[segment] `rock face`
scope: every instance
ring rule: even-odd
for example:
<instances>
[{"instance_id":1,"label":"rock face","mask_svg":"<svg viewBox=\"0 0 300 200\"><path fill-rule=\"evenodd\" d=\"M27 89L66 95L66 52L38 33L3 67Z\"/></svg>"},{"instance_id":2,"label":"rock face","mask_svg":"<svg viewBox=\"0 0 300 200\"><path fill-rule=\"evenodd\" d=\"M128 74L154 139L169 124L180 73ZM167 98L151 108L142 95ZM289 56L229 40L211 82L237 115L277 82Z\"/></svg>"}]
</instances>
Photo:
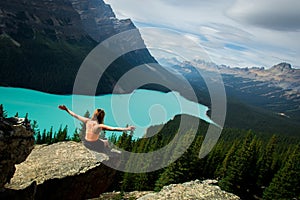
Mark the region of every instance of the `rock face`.
<instances>
[{"instance_id":1,"label":"rock face","mask_svg":"<svg viewBox=\"0 0 300 200\"><path fill-rule=\"evenodd\" d=\"M86 56L102 41L121 32L134 29L137 34L129 34L128 38L122 38L121 47L124 42L128 45L132 45L138 42L143 44L145 48L141 48L124 55L113 64L111 72L103 77L103 81L106 87L99 87L97 94L112 93L112 87L125 72L136 66L146 63L157 63L146 48L139 32L130 19L125 19L121 20L116 18L110 6L101 0L0 0L0 54L3 55L0 65L0 70L4 72L0 74L0 85L34 89L45 92L60 94L71 94L73 91L73 85L78 71Z\"/></svg>"},{"instance_id":2,"label":"rock face","mask_svg":"<svg viewBox=\"0 0 300 200\"><path fill-rule=\"evenodd\" d=\"M167 186L163 187L161 191L157 193L149 191L140 191L126 192L122 195L118 192L113 192L101 194L98 198L94 198L93 200L111 200L119 198L122 196L122 199L127 200L131 200L135 199L142 200L239 200L240 198L233 194L223 191L217 186L215 184L218 182L215 180L207 180L200 182L199 180L195 180L181 184L174 184Z\"/></svg>"},{"instance_id":3,"label":"rock face","mask_svg":"<svg viewBox=\"0 0 300 200\"><path fill-rule=\"evenodd\" d=\"M61 142L50 145L40 145L36 146L26 160L26 161L16 166L16 171L10 183L5 185L6 189L21 191L25 189L34 192L31 194L26 194L28 198L41 199L85 199L95 197L104 192L108 188L114 177L115 171L101 163L100 161L108 160L108 157L104 154L97 155L97 158L86 149L81 143L71 142ZM35 187L33 190L29 190L30 186Z\"/></svg>"},{"instance_id":4,"label":"rock face","mask_svg":"<svg viewBox=\"0 0 300 200\"><path fill-rule=\"evenodd\" d=\"M213 181L206 181L200 182L199 180L195 180L195 181L188 182L181 184L174 184L167 186L163 187L163 188L160 192L156 193L150 193L142 197L138 198L138 200L166 200L170 199L175 200L183 200L181 199L188 200L236 200L240 199L239 197L235 195L221 190L218 186L212 185L210 184L215 182Z\"/></svg>"},{"instance_id":5,"label":"rock face","mask_svg":"<svg viewBox=\"0 0 300 200\"><path fill-rule=\"evenodd\" d=\"M80 17L84 29L92 38L98 42L100 42L106 39L110 36L127 30L134 29L136 28L130 19L121 20L117 19L115 15L110 6L102 1L98 0L70 0L74 9L76 10ZM139 37L135 39L140 39Z\"/></svg>"},{"instance_id":6,"label":"rock face","mask_svg":"<svg viewBox=\"0 0 300 200\"><path fill-rule=\"evenodd\" d=\"M13 121L0 117L0 189L2 189L5 184L10 181L15 171L15 164L18 164L24 161L30 153L33 148L34 142L33 132L27 129L24 125L20 124L15 124Z\"/></svg>"},{"instance_id":7,"label":"rock face","mask_svg":"<svg viewBox=\"0 0 300 200\"><path fill-rule=\"evenodd\" d=\"M43 1L35 0L2 0L0 4L1 5L0 14L0 33L6 33L14 37L23 34L23 37L34 39L35 35L39 33L46 35L55 40L72 40L77 41L91 36L95 41L100 42L112 35L125 30L134 29L135 27L130 19L124 20L120 20L116 18L110 6L101 0L47 0Z\"/></svg>"}]
</instances>

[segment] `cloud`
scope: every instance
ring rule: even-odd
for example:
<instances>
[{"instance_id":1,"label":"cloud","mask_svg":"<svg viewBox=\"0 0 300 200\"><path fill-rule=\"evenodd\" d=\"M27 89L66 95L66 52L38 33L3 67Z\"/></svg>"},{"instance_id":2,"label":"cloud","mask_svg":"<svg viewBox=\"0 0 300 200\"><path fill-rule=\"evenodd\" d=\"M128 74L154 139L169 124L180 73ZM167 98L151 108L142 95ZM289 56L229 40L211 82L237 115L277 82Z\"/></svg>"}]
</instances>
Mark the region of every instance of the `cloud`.
<instances>
[{"instance_id":1,"label":"cloud","mask_svg":"<svg viewBox=\"0 0 300 200\"><path fill-rule=\"evenodd\" d=\"M181 53L186 57L200 57L206 54L205 57L218 64L243 67L262 66L267 68L281 62L289 62L293 65L300 66L300 23L299 0L208 0L191 0L187 1L179 0L153 0L146 3L140 0L104 0L111 5L118 18L130 18L136 24L139 29L147 27L154 27L158 29L168 29L171 31L165 32L155 31L153 34L143 30L142 35L148 46L154 46L159 42L170 53ZM180 35L175 36L172 32L176 32ZM186 44L181 45L181 41ZM199 46L203 49L199 51Z\"/></svg>"},{"instance_id":2,"label":"cloud","mask_svg":"<svg viewBox=\"0 0 300 200\"><path fill-rule=\"evenodd\" d=\"M140 31L144 38L145 43L152 55L153 55L157 58L164 57L176 57L182 60L192 60L196 58L205 60L209 60L207 53L203 47L199 44L202 39L196 36L197 35L182 33L171 29L161 28L141 28Z\"/></svg>"},{"instance_id":3,"label":"cloud","mask_svg":"<svg viewBox=\"0 0 300 200\"><path fill-rule=\"evenodd\" d=\"M230 43L228 43L224 45L225 47L226 48L227 48L239 51L243 51L247 50L247 48L242 46Z\"/></svg>"},{"instance_id":4,"label":"cloud","mask_svg":"<svg viewBox=\"0 0 300 200\"><path fill-rule=\"evenodd\" d=\"M239 22L256 26L264 28L284 31L285 30L292 31L296 31L300 30L300 0L241 0L237 0L227 11L228 16L235 20Z\"/></svg>"}]
</instances>

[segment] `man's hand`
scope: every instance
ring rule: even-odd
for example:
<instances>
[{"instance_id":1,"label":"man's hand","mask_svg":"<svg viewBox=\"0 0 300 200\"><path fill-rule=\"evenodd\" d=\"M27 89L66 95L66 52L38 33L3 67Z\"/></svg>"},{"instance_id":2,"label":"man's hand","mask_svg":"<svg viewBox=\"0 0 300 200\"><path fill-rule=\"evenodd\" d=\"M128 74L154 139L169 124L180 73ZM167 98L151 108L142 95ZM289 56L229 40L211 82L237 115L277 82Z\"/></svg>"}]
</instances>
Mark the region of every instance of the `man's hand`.
<instances>
[{"instance_id":1,"label":"man's hand","mask_svg":"<svg viewBox=\"0 0 300 200\"><path fill-rule=\"evenodd\" d=\"M128 131L134 131L136 129L135 126L129 126L127 127Z\"/></svg>"},{"instance_id":2,"label":"man's hand","mask_svg":"<svg viewBox=\"0 0 300 200\"><path fill-rule=\"evenodd\" d=\"M62 110L68 111L67 107L64 105L59 105L58 108Z\"/></svg>"}]
</instances>

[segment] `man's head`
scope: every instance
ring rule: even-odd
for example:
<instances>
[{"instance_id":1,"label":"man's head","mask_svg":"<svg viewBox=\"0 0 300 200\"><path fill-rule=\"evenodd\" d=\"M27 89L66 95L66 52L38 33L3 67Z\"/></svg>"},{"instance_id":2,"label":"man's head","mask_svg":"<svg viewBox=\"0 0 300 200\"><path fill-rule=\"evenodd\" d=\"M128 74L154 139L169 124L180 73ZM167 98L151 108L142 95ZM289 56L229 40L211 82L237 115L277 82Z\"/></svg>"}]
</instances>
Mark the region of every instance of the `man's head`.
<instances>
[{"instance_id":1,"label":"man's head","mask_svg":"<svg viewBox=\"0 0 300 200\"><path fill-rule=\"evenodd\" d=\"M103 124L104 121L105 111L101 109L96 109L94 113L94 115L97 119L99 124Z\"/></svg>"}]
</instances>

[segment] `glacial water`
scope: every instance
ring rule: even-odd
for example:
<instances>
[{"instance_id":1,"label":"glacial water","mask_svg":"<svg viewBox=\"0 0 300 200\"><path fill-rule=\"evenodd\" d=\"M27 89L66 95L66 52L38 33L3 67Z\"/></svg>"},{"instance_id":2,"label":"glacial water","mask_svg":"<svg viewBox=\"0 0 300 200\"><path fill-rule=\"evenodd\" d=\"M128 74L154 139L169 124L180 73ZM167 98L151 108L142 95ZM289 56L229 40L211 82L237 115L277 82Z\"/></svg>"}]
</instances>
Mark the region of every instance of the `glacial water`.
<instances>
[{"instance_id":1,"label":"glacial water","mask_svg":"<svg viewBox=\"0 0 300 200\"><path fill-rule=\"evenodd\" d=\"M95 108L100 108L104 109L106 113L105 120L105 124L112 126L119 126L123 127L127 125L133 125L137 128L134 134L135 137L142 137L149 126L165 123L178 114L187 114L198 117L209 123L213 123L207 115L208 107L200 104L189 101L181 96L176 92L165 93L156 91L139 89L130 94L115 94L96 96L64 95L55 95L27 89L4 87L0 87L0 104L3 104L8 116L13 116L18 112L19 117L24 117L28 112L29 120L37 120L41 133L44 129L49 130L52 126L54 131L58 130L61 125L63 127L68 126L68 134L72 135L76 128L80 128L80 122L70 116L65 112L58 109L58 105L64 104L78 114L83 115L88 110L91 114Z\"/></svg>"}]
</instances>

